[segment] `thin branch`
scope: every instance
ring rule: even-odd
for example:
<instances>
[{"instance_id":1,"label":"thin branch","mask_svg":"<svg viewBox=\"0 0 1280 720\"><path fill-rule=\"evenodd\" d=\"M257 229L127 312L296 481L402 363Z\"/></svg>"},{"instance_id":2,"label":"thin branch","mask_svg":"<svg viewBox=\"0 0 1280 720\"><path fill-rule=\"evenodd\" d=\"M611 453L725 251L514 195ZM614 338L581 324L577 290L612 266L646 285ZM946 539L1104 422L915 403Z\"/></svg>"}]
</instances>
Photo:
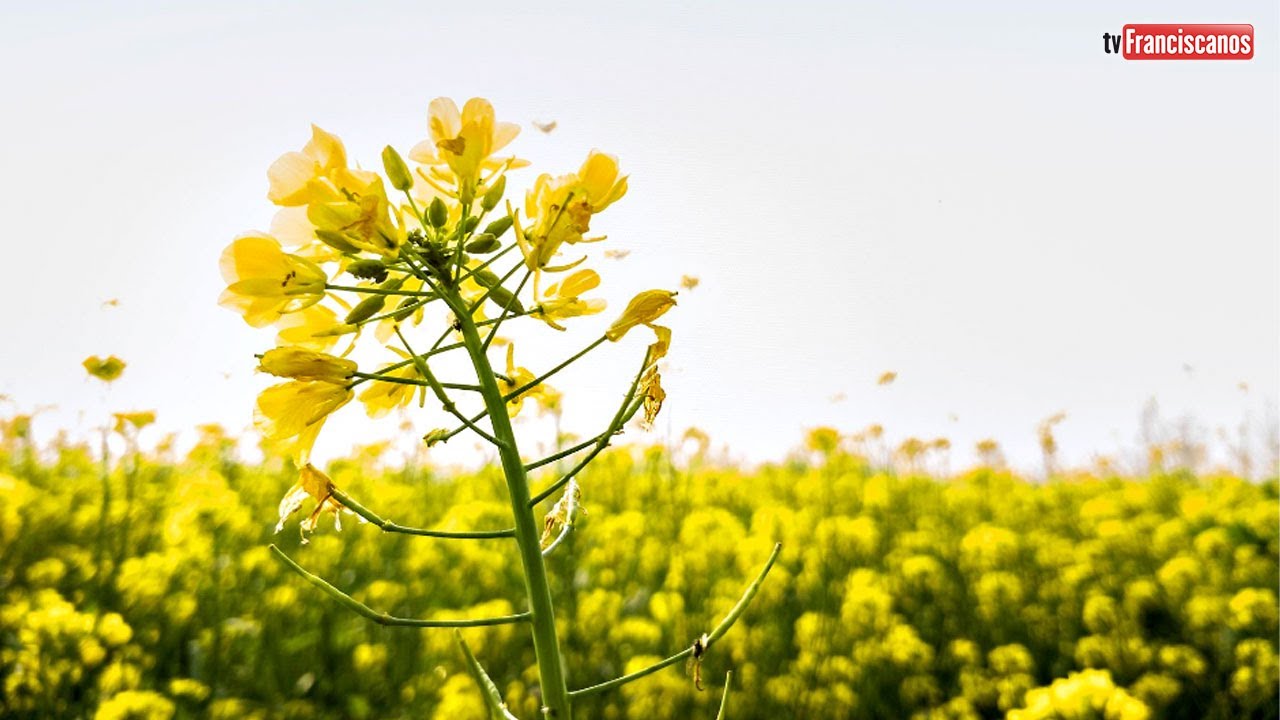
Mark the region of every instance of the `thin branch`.
<instances>
[{"instance_id":1,"label":"thin branch","mask_svg":"<svg viewBox=\"0 0 1280 720\"><path fill-rule=\"evenodd\" d=\"M764 568L747 588L738 602L707 637L703 647L703 654L735 624L757 593L762 583L774 564L780 552L781 543L776 543ZM577 690L570 691L570 697L575 698L605 691L627 684L686 659L694 653L694 647L693 646L643 669L602 683Z\"/></svg>"},{"instance_id":2,"label":"thin branch","mask_svg":"<svg viewBox=\"0 0 1280 720\"><path fill-rule=\"evenodd\" d=\"M411 385L417 386L430 387L430 383L424 380L419 380L411 378L403 378L375 373L357 372L352 373L352 377L394 384ZM458 383L440 382L442 388L478 392L480 389L478 385Z\"/></svg>"},{"instance_id":3,"label":"thin branch","mask_svg":"<svg viewBox=\"0 0 1280 720\"><path fill-rule=\"evenodd\" d=\"M726 712L727 710L732 678L732 671L726 672L725 684L723 690L721 703L715 720L726 720L727 716Z\"/></svg>"},{"instance_id":4,"label":"thin branch","mask_svg":"<svg viewBox=\"0 0 1280 720\"><path fill-rule=\"evenodd\" d=\"M569 448L560 451L556 453L525 465L526 472L528 472L552 463L574 454L595 444L600 440L611 434L608 430Z\"/></svg>"},{"instance_id":5,"label":"thin branch","mask_svg":"<svg viewBox=\"0 0 1280 720\"><path fill-rule=\"evenodd\" d=\"M482 344L482 350L487 351L495 337L501 324L510 317L516 317L511 312L509 307L504 307L498 318L493 322L493 326ZM512 295L518 298L520 293L533 275L533 271L529 270L521 281ZM530 313L526 311L523 315L527 315Z\"/></svg>"},{"instance_id":6,"label":"thin branch","mask_svg":"<svg viewBox=\"0 0 1280 720\"><path fill-rule=\"evenodd\" d=\"M341 490L331 487L331 494L341 504L383 531L418 536L448 539L485 539L514 537L515 533L514 528L486 531L443 531L403 526L383 518L353 499Z\"/></svg>"},{"instance_id":7,"label":"thin branch","mask_svg":"<svg viewBox=\"0 0 1280 720\"><path fill-rule=\"evenodd\" d=\"M455 630L455 637L464 655L470 673L481 691L491 716L495 720L518 720L515 716L510 713L496 685L476 658L463 638L460 630Z\"/></svg>"},{"instance_id":8,"label":"thin branch","mask_svg":"<svg viewBox=\"0 0 1280 720\"><path fill-rule=\"evenodd\" d=\"M446 393L441 383L437 380L424 359L416 355L397 325L394 329L396 334L404 345L406 350L411 356L420 374L424 376L429 386L445 410L459 419L463 424L485 440L498 447L505 447L505 443L477 426L458 410L457 406Z\"/></svg>"},{"instance_id":9,"label":"thin branch","mask_svg":"<svg viewBox=\"0 0 1280 720\"><path fill-rule=\"evenodd\" d=\"M278 559L308 582L328 594L346 608L380 625L391 626L434 628L451 628L478 627L529 622L533 616L528 612L511 615L488 618L461 620L434 620L402 618L378 612L359 602L318 576L308 572L272 543L269 547Z\"/></svg>"},{"instance_id":10,"label":"thin branch","mask_svg":"<svg viewBox=\"0 0 1280 720\"><path fill-rule=\"evenodd\" d=\"M325 290L347 291L373 295L412 297L437 298L438 294L432 291L387 290L381 288L326 284Z\"/></svg>"}]
</instances>

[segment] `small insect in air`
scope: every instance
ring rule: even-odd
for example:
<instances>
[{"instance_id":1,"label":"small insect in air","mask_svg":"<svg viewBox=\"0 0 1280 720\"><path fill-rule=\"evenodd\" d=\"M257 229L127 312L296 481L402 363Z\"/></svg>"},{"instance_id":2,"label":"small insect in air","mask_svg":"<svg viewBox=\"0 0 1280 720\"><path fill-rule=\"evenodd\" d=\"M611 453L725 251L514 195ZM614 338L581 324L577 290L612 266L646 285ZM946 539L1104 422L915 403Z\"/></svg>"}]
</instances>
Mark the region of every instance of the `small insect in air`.
<instances>
[{"instance_id":1,"label":"small insect in air","mask_svg":"<svg viewBox=\"0 0 1280 720\"><path fill-rule=\"evenodd\" d=\"M117 298L112 298L102 302L100 307L103 309L110 308L118 307L121 301Z\"/></svg>"},{"instance_id":2,"label":"small insect in air","mask_svg":"<svg viewBox=\"0 0 1280 720\"><path fill-rule=\"evenodd\" d=\"M605 257L609 259L620 260L625 258L630 254L631 250L607 250L604 254Z\"/></svg>"},{"instance_id":3,"label":"small insect in air","mask_svg":"<svg viewBox=\"0 0 1280 720\"><path fill-rule=\"evenodd\" d=\"M681 287L687 290L693 290L699 285L700 281L699 277L688 275L682 275L680 282Z\"/></svg>"},{"instance_id":4,"label":"small insect in air","mask_svg":"<svg viewBox=\"0 0 1280 720\"><path fill-rule=\"evenodd\" d=\"M686 674L691 673L694 679L695 686L698 691L703 691L702 683L701 670L702 661L710 641L709 636L704 632L700 637L695 640L692 648L692 652L686 663Z\"/></svg>"},{"instance_id":5,"label":"small insect in air","mask_svg":"<svg viewBox=\"0 0 1280 720\"><path fill-rule=\"evenodd\" d=\"M546 122L535 121L531 122L535 128L545 134L549 134L557 128L557 121L553 120Z\"/></svg>"}]
</instances>

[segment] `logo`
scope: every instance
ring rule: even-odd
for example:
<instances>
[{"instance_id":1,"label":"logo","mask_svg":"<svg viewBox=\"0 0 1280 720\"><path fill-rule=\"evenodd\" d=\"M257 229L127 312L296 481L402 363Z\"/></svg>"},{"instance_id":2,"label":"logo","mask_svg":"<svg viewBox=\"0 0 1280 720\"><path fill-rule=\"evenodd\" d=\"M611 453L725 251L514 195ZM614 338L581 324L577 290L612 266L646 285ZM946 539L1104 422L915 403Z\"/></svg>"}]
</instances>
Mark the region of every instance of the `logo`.
<instances>
[{"instance_id":1,"label":"logo","mask_svg":"<svg viewBox=\"0 0 1280 720\"><path fill-rule=\"evenodd\" d=\"M1103 33L1104 51L1108 54L1120 54L1127 60L1250 60L1254 54L1254 27L1250 24L1126 24L1120 34Z\"/></svg>"}]
</instances>

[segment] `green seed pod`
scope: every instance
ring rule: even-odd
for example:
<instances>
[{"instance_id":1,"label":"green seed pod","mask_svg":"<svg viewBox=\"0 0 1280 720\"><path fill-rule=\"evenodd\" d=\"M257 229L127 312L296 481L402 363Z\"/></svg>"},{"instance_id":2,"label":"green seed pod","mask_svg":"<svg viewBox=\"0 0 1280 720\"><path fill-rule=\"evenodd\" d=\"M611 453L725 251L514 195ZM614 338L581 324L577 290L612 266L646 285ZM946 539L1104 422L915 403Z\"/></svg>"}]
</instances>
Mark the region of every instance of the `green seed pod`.
<instances>
[{"instance_id":1,"label":"green seed pod","mask_svg":"<svg viewBox=\"0 0 1280 720\"><path fill-rule=\"evenodd\" d=\"M393 187L399 191L408 191L413 185L413 179L403 159L394 148L389 145L382 150L382 160L387 177Z\"/></svg>"},{"instance_id":2,"label":"green seed pod","mask_svg":"<svg viewBox=\"0 0 1280 720\"><path fill-rule=\"evenodd\" d=\"M518 314L524 314L524 308L522 304L515 295L500 285L496 285L489 289L489 295L488 299L502 308Z\"/></svg>"},{"instance_id":3,"label":"green seed pod","mask_svg":"<svg viewBox=\"0 0 1280 720\"><path fill-rule=\"evenodd\" d=\"M343 233L337 231L327 230L316 230L315 234L317 238L327 245L336 249L344 253L358 253L360 249L348 242Z\"/></svg>"},{"instance_id":4,"label":"green seed pod","mask_svg":"<svg viewBox=\"0 0 1280 720\"><path fill-rule=\"evenodd\" d=\"M510 216L503 216L488 224L484 232L498 238L502 236L506 231L512 227L513 221Z\"/></svg>"},{"instance_id":5,"label":"green seed pod","mask_svg":"<svg viewBox=\"0 0 1280 720\"><path fill-rule=\"evenodd\" d=\"M377 282L382 282L386 280L388 272L386 266L382 261L375 259L362 259L352 262L347 268L348 273L357 278L373 280Z\"/></svg>"},{"instance_id":6,"label":"green seed pod","mask_svg":"<svg viewBox=\"0 0 1280 720\"><path fill-rule=\"evenodd\" d=\"M431 201L428 210L428 219L431 225L436 228L441 228L447 223L448 217L448 210L444 202L438 196Z\"/></svg>"},{"instance_id":7,"label":"green seed pod","mask_svg":"<svg viewBox=\"0 0 1280 720\"><path fill-rule=\"evenodd\" d=\"M399 309L391 318L397 322L402 322L407 319L420 307L424 298L405 298L400 304Z\"/></svg>"},{"instance_id":8,"label":"green seed pod","mask_svg":"<svg viewBox=\"0 0 1280 720\"><path fill-rule=\"evenodd\" d=\"M465 246L465 250L470 253L485 254L493 252L501 247L501 242L491 234L487 233L482 233L477 235Z\"/></svg>"},{"instance_id":9,"label":"green seed pod","mask_svg":"<svg viewBox=\"0 0 1280 720\"><path fill-rule=\"evenodd\" d=\"M506 176L502 175L485 194L482 199L482 207L486 212L494 209L501 200L505 192Z\"/></svg>"},{"instance_id":10,"label":"green seed pod","mask_svg":"<svg viewBox=\"0 0 1280 720\"><path fill-rule=\"evenodd\" d=\"M478 224L480 219L478 216L472 216L467 218L464 224L464 232L469 233L474 231Z\"/></svg>"},{"instance_id":11,"label":"green seed pod","mask_svg":"<svg viewBox=\"0 0 1280 720\"><path fill-rule=\"evenodd\" d=\"M348 324L358 324L368 319L378 313L384 308L386 301L386 295L373 295L366 298L356 305L352 309L345 318L344 322Z\"/></svg>"},{"instance_id":12,"label":"green seed pod","mask_svg":"<svg viewBox=\"0 0 1280 720\"><path fill-rule=\"evenodd\" d=\"M501 280L496 274L487 268L483 268L475 272L473 276L477 283L486 288L492 288L500 285Z\"/></svg>"}]
</instances>

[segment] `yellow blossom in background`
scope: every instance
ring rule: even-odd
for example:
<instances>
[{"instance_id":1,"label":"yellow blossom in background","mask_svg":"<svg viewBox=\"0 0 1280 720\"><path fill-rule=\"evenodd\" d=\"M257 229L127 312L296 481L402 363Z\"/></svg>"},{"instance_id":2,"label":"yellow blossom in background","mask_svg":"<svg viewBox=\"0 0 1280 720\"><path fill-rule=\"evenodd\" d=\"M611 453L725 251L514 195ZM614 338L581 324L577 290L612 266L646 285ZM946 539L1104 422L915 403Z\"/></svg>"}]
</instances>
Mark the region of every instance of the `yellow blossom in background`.
<instances>
[{"instance_id":1,"label":"yellow blossom in background","mask_svg":"<svg viewBox=\"0 0 1280 720\"><path fill-rule=\"evenodd\" d=\"M297 380L270 386L258 396L254 423L270 445L300 463L305 463L317 436L329 415L350 401L354 393L345 386L327 382L309 382Z\"/></svg>"},{"instance_id":2,"label":"yellow blossom in background","mask_svg":"<svg viewBox=\"0 0 1280 720\"><path fill-rule=\"evenodd\" d=\"M668 311L672 307L676 305L675 292L655 289L641 292L632 299L620 317L610 327L605 333L609 340L618 341L634 327L641 324L648 325Z\"/></svg>"},{"instance_id":3,"label":"yellow blossom in background","mask_svg":"<svg viewBox=\"0 0 1280 720\"><path fill-rule=\"evenodd\" d=\"M547 289L544 297L532 314L542 320L555 329L564 330L556 321L574 317L592 315L603 311L607 304L605 300L600 298L584 299L580 296L598 287L601 279L595 270L584 269L570 274L563 280Z\"/></svg>"},{"instance_id":4,"label":"yellow blossom in background","mask_svg":"<svg viewBox=\"0 0 1280 720\"><path fill-rule=\"evenodd\" d=\"M476 196L482 169L494 170L505 164L512 168L526 164L513 158L497 159L492 155L502 150L520 133L519 124L496 121L493 105L483 98L473 98L467 101L460 113L453 99L441 97L430 102L428 122L429 138L415 145L410 152L410 160L430 167L433 176L454 186L457 194L467 204Z\"/></svg>"},{"instance_id":5,"label":"yellow blossom in background","mask_svg":"<svg viewBox=\"0 0 1280 720\"><path fill-rule=\"evenodd\" d=\"M259 370L279 377L291 378L296 380L315 381L343 384L350 379L357 369L357 364L353 361L295 346L286 346L272 349L263 354L260 359Z\"/></svg>"},{"instance_id":6,"label":"yellow blossom in background","mask_svg":"<svg viewBox=\"0 0 1280 720\"><path fill-rule=\"evenodd\" d=\"M298 481L287 491L278 508L279 520L275 529L277 533L283 530L286 520L300 509L305 501L309 498L315 501L316 505L311 514L300 523L300 531L304 534L314 530L321 515L327 512L333 515L336 529L341 530L340 513L346 508L333 497L333 485L331 479L308 462L300 469Z\"/></svg>"},{"instance_id":7,"label":"yellow blossom in background","mask_svg":"<svg viewBox=\"0 0 1280 720\"><path fill-rule=\"evenodd\" d=\"M284 253L279 243L269 235L249 234L236 239L222 254L220 265L222 275L228 286L219 299L219 303L242 314L248 324L254 327L263 327L279 319L282 315L304 309L320 301L324 296L327 277L324 271L316 264L297 256Z\"/></svg>"},{"instance_id":8,"label":"yellow blossom in background","mask_svg":"<svg viewBox=\"0 0 1280 720\"><path fill-rule=\"evenodd\" d=\"M121 376L126 366L125 362L113 355L104 358L97 356L91 356L85 359L82 364L86 371L92 376L108 383L112 382Z\"/></svg>"},{"instance_id":9,"label":"yellow blossom in background","mask_svg":"<svg viewBox=\"0 0 1280 720\"><path fill-rule=\"evenodd\" d=\"M115 432L122 434L129 428L136 430L140 430L155 421L157 414L153 411L141 411L137 412L113 413L115 423L113 428Z\"/></svg>"},{"instance_id":10,"label":"yellow blossom in background","mask_svg":"<svg viewBox=\"0 0 1280 720\"><path fill-rule=\"evenodd\" d=\"M893 371L887 371L881 374L877 380L877 385L884 386L892 384L897 379L897 373Z\"/></svg>"},{"instance_id":11,"label":"yellow blossom in background","mask_svg":"<svg viewBox=\"0 0 1280 720\"><path fill-rule=\"evenodd\" d=\"M288 206L306 205L312 200L316 192L324 192L324 188L316 182L339 169L345 169L347 165L345 149L340 139L312 124L312 138L300 152L290 152L283 155L272 164L268 171L269 184L268 199L277 205Z\"/></svg>"},{"instance_id":12,"label":"yellow blossom in background","mask_svg":"<svg viewBox=\"0 0 1280 720\"><path fill-rule=\"evenodd\" d=\"M682 275L680 282L681 288L688 290L693 290L700 284L700 280L698 277L689 275Z\"/></svg>"}]
</instances>

